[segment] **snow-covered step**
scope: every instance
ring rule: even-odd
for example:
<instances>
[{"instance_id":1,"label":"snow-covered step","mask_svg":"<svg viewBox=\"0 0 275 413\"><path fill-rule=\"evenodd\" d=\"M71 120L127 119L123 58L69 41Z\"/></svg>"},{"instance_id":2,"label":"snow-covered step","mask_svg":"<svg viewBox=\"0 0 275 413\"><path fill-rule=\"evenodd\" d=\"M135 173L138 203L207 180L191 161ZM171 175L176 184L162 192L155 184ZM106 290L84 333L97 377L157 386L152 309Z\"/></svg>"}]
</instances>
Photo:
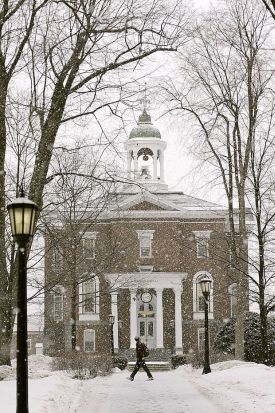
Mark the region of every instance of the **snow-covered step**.
<instances>
[{"instance_id":1,"label":"snow-covered step","mask_svg":"<svg viewBox=\"0 0 275 413\"><path fill-rule=\"evenodd\" d=\"M146 363L149 369L153 371L166 371L171 369L171 367L170 362L164 361L146 361ZM128 362L127 369L128 367L128 370L132 371L134 367L136 362L130 361L132 362ZM142 367L141 370L143 370Z\"/></svg>"}]
</instances>

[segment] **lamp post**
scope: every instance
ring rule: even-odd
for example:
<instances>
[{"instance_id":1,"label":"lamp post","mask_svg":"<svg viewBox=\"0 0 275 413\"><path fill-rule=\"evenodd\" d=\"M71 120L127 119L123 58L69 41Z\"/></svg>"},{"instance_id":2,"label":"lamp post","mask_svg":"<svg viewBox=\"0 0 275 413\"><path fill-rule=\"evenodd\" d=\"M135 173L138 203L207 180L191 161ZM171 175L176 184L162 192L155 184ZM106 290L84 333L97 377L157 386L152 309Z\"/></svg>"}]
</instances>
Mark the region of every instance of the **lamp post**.
<instances>
[{"instance_id":1,"label":"lamp post","mask_svg":"<svg viewBox=\"0 0 275 413\"><path fill-rule=\"evenodd\" d=\"M26 249L27 244L33 236L34 232L35 216L38 209L37 205L24 196L23 190L21 190L20 197L17 198L7 206L10 218L12 235L18 247L18 269L17 292L17 408L16 413L28 413L28 361L27 338L27 273L26 268L27 264Z\"/></svg>"},{"instance_id":2,"label":"lamp post","mask_svg":"<svg viewBox=\"0 0 275 413\"><path fill-rule=\"evenodd\" d=\"M115 322L115 316L111 314L109 316L109 323L111 327L111 344L112 356L114 356L114 343L113 330L113 326Z\"/></svg>"},{"instance_id":3,"label":"lamp post","mask_svg":"<svg viewBox=\"0 0 275 413\"><path fill-rule=\"evenodd\" d=\"M208 307L209 299L210 295L211 281L209 278L205 277L199 282L203 296L204 296L204 302L205 324L205 330L204 361L204 366L202 374L207 374L211 372L210 364L209 349L209 340L208 319Z\"/></svg>"}]
</instances>

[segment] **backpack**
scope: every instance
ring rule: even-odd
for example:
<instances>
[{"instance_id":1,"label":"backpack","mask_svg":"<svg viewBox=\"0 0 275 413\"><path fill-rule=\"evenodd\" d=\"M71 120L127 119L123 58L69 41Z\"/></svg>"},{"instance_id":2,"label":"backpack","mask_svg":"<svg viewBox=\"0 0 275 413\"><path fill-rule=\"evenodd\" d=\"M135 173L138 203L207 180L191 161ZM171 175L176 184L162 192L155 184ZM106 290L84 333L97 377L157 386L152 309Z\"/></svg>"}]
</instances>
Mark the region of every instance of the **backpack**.
<instances>
[{"instance_id":1,"label":"backpack","mask_svg":"<svg viewBox=\"0 0 275 413\"><path fill-rule=\"evenodd\" d=\"M144 357L148 357L149 355L149 351L148 347L144 344L143 345L143 350L142 348L143 356Z\"/></svg>"}]
</instances>

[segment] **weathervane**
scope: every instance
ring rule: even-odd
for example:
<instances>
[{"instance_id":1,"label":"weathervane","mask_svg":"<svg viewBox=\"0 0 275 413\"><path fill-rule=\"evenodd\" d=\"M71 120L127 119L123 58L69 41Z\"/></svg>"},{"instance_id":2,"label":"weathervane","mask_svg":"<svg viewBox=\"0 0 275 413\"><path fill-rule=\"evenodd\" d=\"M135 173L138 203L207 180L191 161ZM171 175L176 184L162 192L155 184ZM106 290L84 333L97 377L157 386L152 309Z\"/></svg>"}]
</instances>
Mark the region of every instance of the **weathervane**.
<instances>
[{"instance_id":1,"label":"weathervane","mask_svg":"<svg viewBox=\"0 0 275 413\"><path fill-rule=\"evenodd\" d=\"M150 102L150 101L147 97L147 84L145 83L144 95L143 99L140 100L140 103L143 104L143 108L146 112L147 106L147 104L151 103Z\"/></svg>"}]
</instances>

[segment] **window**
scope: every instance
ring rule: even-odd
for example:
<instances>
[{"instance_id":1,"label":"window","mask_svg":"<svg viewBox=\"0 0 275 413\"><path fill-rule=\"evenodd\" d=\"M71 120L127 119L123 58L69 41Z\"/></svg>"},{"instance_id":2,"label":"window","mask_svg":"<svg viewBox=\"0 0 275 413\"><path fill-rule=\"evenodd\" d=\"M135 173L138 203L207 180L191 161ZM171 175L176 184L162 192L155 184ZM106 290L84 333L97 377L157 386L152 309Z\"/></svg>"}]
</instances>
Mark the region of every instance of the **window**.
<instances>
[{"instance_id":1,"label":"window","mask_svg":"<svg viewBox=\"0 0 275 413\"><path fill-rule=\"evenodd\" d=\"M203 352L204 351L205 343L205 329L203 328L198 328L198 350L199 352Z\"/></svg>"},{"instance_id":2,"label":"window","mask_svg":"<svg viewBox=\"0 0 275 413\"><path fill-rule=\"evenodd\" d=\"M205 304L205 300L202 292L201 289L199 282L197 282L195 287L196 289L196 311L199 312L204 312Z\"/></svg>"},{"instance_id":3,"label":"window","mask_svg":"<svg viewBox=\"0 0 275 413\"><path fill-rule=\"evenodd\" d=\"M145 321L140 321L140 331L139 333L141 337L145 336Z\"/></svg>"},{"instance_id":4,"label":"window","mask_svg":"<svg viewBox=\"0 0 275 413\"><path fill-rule=\"evenodd\" d=\"M151 240L149 236L148 236L145 235L140 237L140 257L150 257L151 255Z\"/></svg>"},{"instance_id":5,"label":"window","mask_svg":"<svg viewBox=\"0 0 275 413\"><path fill-rule=\"evenodd\" d=\"M228 291L230 295L230 313L231 317L235 316L236 315L237 299L237 283L234 283L229 286Z\"/></svg>"},{"instance_id":6,"label":"window","mask_svg":"<svg viewBox=\"0 0 275 413\"><path fill-rule=\"evenodd\" d=\"M208 258L209 256L209 243L210 235L212 231L193 231L193 233L195 236L196 241L197 245L197 258Z\"/></svg>"},{"instance_id":7,"label":"window","mask_svg":"<svg viewBox=\"0 0 275 413\"><path fill-rule=\"evenodd\" d=\"M209 299L208 308L209 318L213 320L213 279L210 273L209 273L205 271L201 271L201 272L196 273L194 277L193 278L193 318L198 320L204 318L204 308L205 302L203 294L201 290L200 283L201 279L207 277L211 282L211 286Z\"/></svg>"},{"instance_id":8,"label":"window","mask_svg":"<svg viewBox=\"0 0 275 413\"><path fill-rule=\"evenodd\" d=\"M53 253L53 267L55 271L60 271L62 269L63 263L63 253L61 248L59 247L55 247Z\"/></svg>"},{"instance_id":9,"label":"window","mask_svg":"<svg viewBox=\"0 0 275 413\"><path fill-rule=\"evenodd\" d=\"M95 350L95 331L91 329L88 329L84 330L84 351L87 352L94 352Z\"/></svg>"},{"instance_id":10,"label":"window","mask_svg":"<svg viewBox=\"0 0 275 413\"><path fill-rule=\"evenodd\" d=\"M99 320L99 278L93 274L88 278L88 275L85 280L79 284L79 320L84 321L94 321Z\"/></svg>"},{"instance_id":11,"label":"window","mask_svg":"<svg viewBox=\"0 0 275 413\"><path fill-rule=\"evenodd\" d=\"M97 232L86 232L82 240L82 247L83 255L84 259L94 259L96 255L96 240Z\"/></svg>"},{"instance_id":12,"label":"window","mask_svg":"<svg viewBox=\"0 0 275 413\"><path fill-rule=\"evenodd\" d=\"M154 230L139 230L137 231L140 244L140 257L143 258L151 258L152 256L152 242Z\"/></svg>"},{"instance_id":13,"label":"window","mask_svg":"<svg viewBox=\"0 0 275 413\"><path fill-rule=\"evenodd\" d=\"M95 313L96 309L95 302L96 304L96 284L94 279L91 280L87 281L86 281L82 283L81 288L82 286L80 293L80 304L82 309L82 313Z\"/></svg>"},{"instance_id":14,"label":"window","mask_svg":"<svg viewBox=\"0 0 275 413\"><path fill-rule=\"evenodd\" d=\"M154 322L152 321L148 321L148 335L149 337L153 337L154 335Z\"/></svg>"},{"instance_id":15,"label":"window","mask_svg":"<svg viewBox=\"0 0 275 413\"><path fill-rule=\"evenodd\" d=\"M207 258L209 256L208 247L208 239L204 238L198 238L197 241L197 258Z\"/></svg>"},{"instance_id":16,"label":"window","mask_svg":"<svg viewBox=\"0 0 275 413\"><path fill-rule=\"evenodd\" d=\"M53 302L53 307L54 321L62 321L63 319L63 298L64 298L63 294L63 290L62 286L58 286L54 288Z\"/></svg>"}]
</instances>

